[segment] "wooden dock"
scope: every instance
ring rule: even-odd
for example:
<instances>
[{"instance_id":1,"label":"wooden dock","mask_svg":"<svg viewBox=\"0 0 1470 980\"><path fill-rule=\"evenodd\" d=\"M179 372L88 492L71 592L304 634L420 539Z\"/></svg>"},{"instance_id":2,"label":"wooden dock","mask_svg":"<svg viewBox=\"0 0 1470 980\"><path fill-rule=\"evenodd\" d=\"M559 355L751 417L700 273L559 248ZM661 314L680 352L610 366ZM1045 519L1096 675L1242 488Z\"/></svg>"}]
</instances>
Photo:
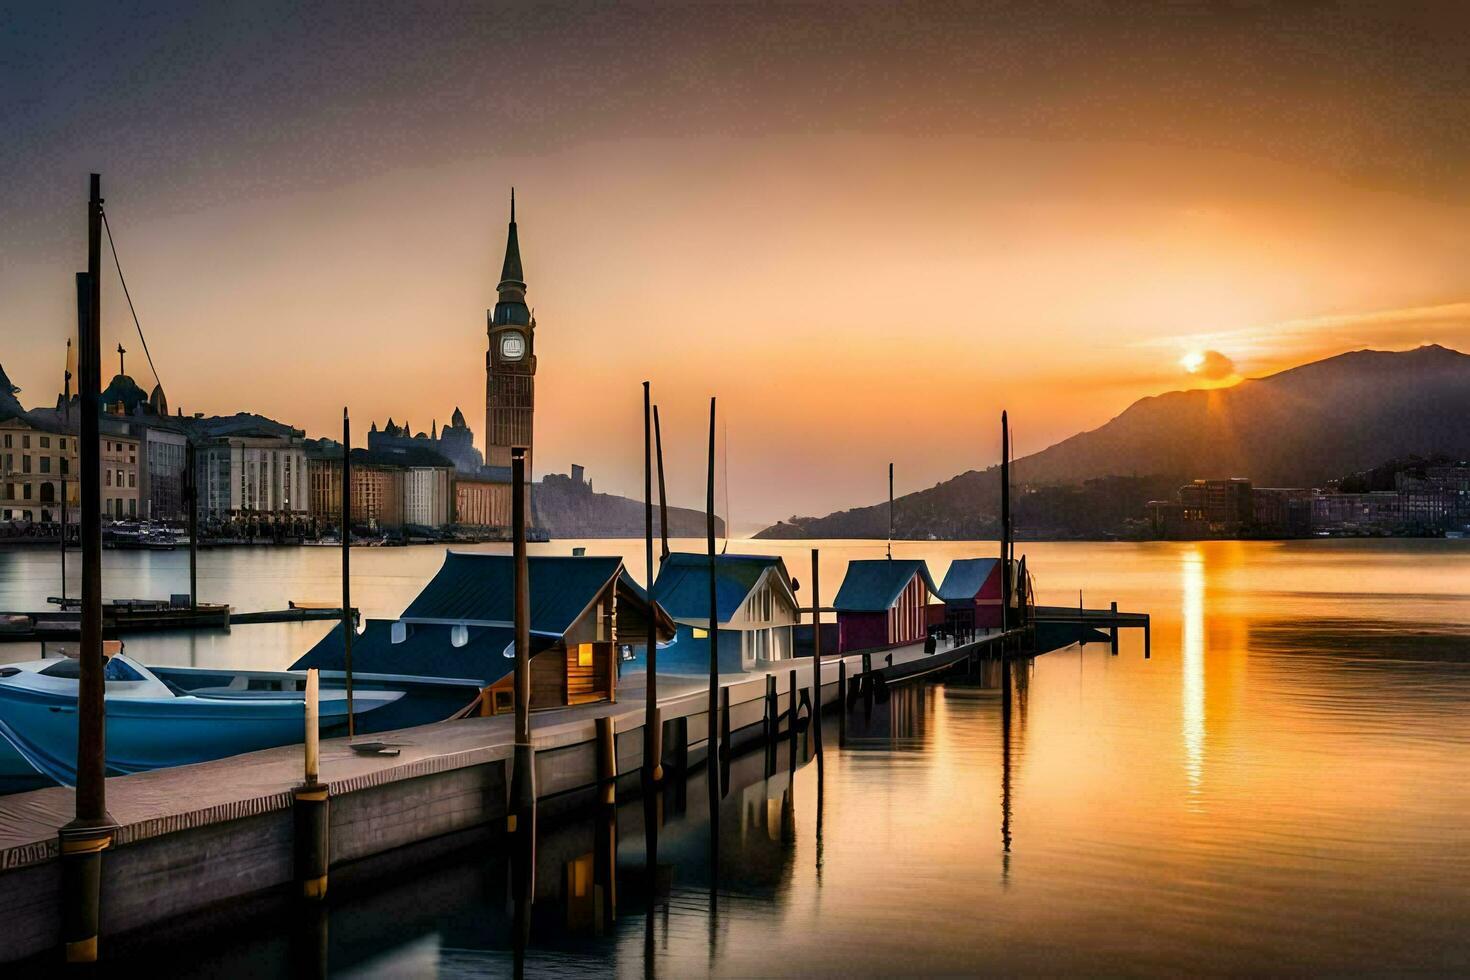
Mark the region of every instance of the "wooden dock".
<instances>
[{"instance_id":1,"label":"wooden dock","mask_svg":"<svg viewBox=\"0 0 1470 980\"><path fill-rule=\"evenodd\" d=\"M343 617L340 608L292 606L288 609L237 613L225 604L200 604L195 609L159 603L146 605L103 605L103 635L108 638L129 634L192 630L227 630L235 625L316 621L338 621ZM79 618L76 611L58 610L0 613L0 642L79 641Z\"/></svg>"},{"instance_id":2,"label":"wooden dock","mask_svg":"<svg viewBox=\"0 0 1470 980\"><path fill-rule=\"evenodd\" d=\"M107 779L109 811L120 826L103 866L103 934L115 936L211 905L294 884L292 789L301 782L303 749L288 746L206 763ZM330 863L333 867L425 840L504 823L513 746L512 718L506 715L446 722L370 737L398 748L396 756L357 753L346 738L321 742L321 777L330 792ZM74 793L57 787L0 798L0 919L8 924L0 961L41 956L57 947L60 910L58 831L73 815ZM599 781L597 719L613 719L616 773L634 785L643 759L643 674L627 674L618 687L619 700L539 712L533 716L537 797L554 806L576 806L589 799ZM730 752L741 751L766 739L769 711L785 718L791 702L790 676L794 673L798 692L811 689L812 662L808 657L770 663L750 673L721 675L722 730L730 732ZM708 698L704 677L659 674L664 769L673 777L705 760ZM944 646L928 655L919 643L867 655L872 672L895 684L947 669L999 642L994 633L961 646ZM823 657L820 697L824 706L837 703L840 671L855 681L863 675L863 654ZM778 679L775 705L767 699L767 676Z\"/></svg>"}]
</instances>

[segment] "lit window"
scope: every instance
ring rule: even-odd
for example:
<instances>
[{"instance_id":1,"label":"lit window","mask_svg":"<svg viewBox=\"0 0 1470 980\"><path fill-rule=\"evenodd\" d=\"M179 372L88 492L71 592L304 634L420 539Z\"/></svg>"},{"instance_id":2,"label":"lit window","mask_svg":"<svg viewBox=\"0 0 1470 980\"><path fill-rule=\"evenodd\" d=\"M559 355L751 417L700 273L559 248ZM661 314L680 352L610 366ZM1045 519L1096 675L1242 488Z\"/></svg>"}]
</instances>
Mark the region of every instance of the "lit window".
<instances>
[{"instance_id":1,"label":"lit window","mask_svg":"<svg viewBox=\"0 0 1470 980\"><path fill-rule=\"evenodd\" d=\"M578 666L583 667L591 667L593 664L593 645L590 643L583 643L578 645Z\"/></svg>"},{"instance_id":2,"label":"lit window","mask_svg":"<svg viewBox=\"0 0 1470 980\"><path fill-rule=\"evenodd\" d=\"M709 634L707 629L694 627L691 632L692 638L697 639L707 638Z\"/></svg>"}]
</instances>

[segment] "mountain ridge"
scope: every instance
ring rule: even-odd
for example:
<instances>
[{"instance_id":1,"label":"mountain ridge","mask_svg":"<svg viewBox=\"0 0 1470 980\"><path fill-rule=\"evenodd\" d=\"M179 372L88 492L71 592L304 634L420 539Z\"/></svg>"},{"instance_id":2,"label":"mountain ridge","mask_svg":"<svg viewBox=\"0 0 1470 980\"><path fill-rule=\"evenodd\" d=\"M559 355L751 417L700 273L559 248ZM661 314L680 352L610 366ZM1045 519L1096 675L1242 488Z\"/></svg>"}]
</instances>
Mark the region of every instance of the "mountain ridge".
<instances>
[{"instance_id":1,"label":"mountain ridge","mask_svg":"<svg viewBox=\"0 0 1470 980\"><path fill-rule=\"evenodd\" d=\"M1014 483L1032 488L1103 487L1108 496L1166 490L1170 482L1205 477L1247 477L1260 486L1313 486L1405 454L1470 453L1470 375L1470 355L1433 343L1407 351L1353 350L1222 388L1178 390L1140 398L1102 426L1079 433L1016 461ZM895 527L902 537L967 537L993 535L998 498L997 466L981 471L969 470L937 485L895 500ZM818 517L798 518L766 528L757 537L881 537L887 535L887 507L882 503Z\"/></svg>"}]
</instances>

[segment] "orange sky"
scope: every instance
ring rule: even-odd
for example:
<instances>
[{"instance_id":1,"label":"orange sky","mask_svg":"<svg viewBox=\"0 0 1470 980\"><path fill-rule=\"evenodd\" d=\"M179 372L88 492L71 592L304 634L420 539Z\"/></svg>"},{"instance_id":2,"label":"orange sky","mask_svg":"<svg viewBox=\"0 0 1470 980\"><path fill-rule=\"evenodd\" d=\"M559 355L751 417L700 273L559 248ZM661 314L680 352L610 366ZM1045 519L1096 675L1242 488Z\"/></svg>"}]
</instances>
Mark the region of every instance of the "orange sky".
<instances>
[{"instance_id":1,"label":"orange sky","mask_svg":"<svg viewBox=\"0 0 1470 980\"><path fill-rule=\"evenodd\" d=\"M1196 130L1187 110L1107 69L1051 87L1043 75L1004 78L1053 120L1012 112L1001 125L978 122L960 94L994 105L1008 94L1001 78L934 90L927 79L894 79L889 97L952 121L919 127L894 122L880 86L867 93L869 114L818 88L768 101L730 87L763 82L691 33L691 64L661 67L683 90L646 89L674 115L667 126L638 106L647 82L620 65L608 79L580 60L592 105L561 92L571 67L539 81L555 92L532 129L503 103L541 96L488 68L483 89L431 73L346 99L241 93L270 107L269 127L222 129L194 118L151 120L163 142L90 145L54 119L33 152L1 243L1 361L29 404L48 401L73 318L70 274L78 265L86 169L99 167L130 285L171 404L192 412L254 410L327 435L347 403L360 430L389 416L425 429L460 405L482 439L485 327L504 244L508 188L515 183L529 299L538 314L537 465L544 473L582 462L599 489L641 494L641 380L654 381L676 502L701 502L706 398L718 394L728 429L730 498L737 527L880 500L890 458L902 493L995 460L999 409L1011 410L1022 455L1107 420L1138 396L1205 382L1179 365L1187 352L1214 350L1209 373L1255 375L1360 346L1470 345L1470 223L1461 176L1440 177L1436 154L1458 156L1462 147L1391 145L1385 123L1291 78L1236 133L1220 108ZM115 280L104 293L104 348L125 343L132 376L152 385ZM438 91L495 104L483 115L436 115ZM338 112L378 121L328 143ZM126 107L135 124L167 103L146 91ZM434 117L424 132L386 123L416 111ZM757 105L769 105L780 125L749 122ZM1138 99L1140 124L1108 101ZM0 156L0 176L17 173L25 157ZM649 44L649 21L618 28ZM1208 41L1169 29L1178 50ZM1410 83L1384 71L1388 96ZM873 56L864 50L839 53L845 66ZM1195 81L1224 79L1225 63ZM1305 85L1300 106L1282 97Z\"/></svg>"}]
</instances>

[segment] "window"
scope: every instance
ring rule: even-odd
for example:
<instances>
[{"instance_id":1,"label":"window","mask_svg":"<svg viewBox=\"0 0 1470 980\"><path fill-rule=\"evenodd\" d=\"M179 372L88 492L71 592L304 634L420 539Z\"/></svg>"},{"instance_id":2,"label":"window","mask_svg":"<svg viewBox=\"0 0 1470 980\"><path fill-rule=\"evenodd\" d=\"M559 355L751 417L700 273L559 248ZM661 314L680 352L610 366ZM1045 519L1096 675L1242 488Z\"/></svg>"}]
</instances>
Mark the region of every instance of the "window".
<instances>
[{"instance_id":1,"label":"window","mask_svg":"<svg viewBox=\"0 0 1470 980\"><path fill-rule=\"evenodd\" d=\"M59 458L60 466L60 473L66 476L69 472L69 462L68 458L63 456Z\"/></svg>"},{"instance_id":2,"label":"window","mask_svg":"<svg viewBox=\"0 0 1470 980\"><path fill-rule=\"evenodd\" d=\"M130 498L128 501L128 511L130 517L135 517L137 513L137 498Z\"/></svg>"},{"instance_id":3,"label":"window","mask_svg":"<svg viewBox=\"0 0 1470 980\"><path fill-rule=\"evenodd\" d=\"M32 473L32 457L28 455L22 455L22 473Z\"/></svg>"},{"instance_id":4,"label":"window","mask_svg":"<svg viewBox=\"0 0 1470 980\"><path fill-rule=\"evenodd\" d=\"M116 471L116 481L115 485L119 488L123 487L123 470L119 467Z\"/></svg>"},{"instance_id":5,"label":"window","mask_svg":"<svg viewBox=\"0 0 1470 980\"><path fill-rule=\"evenodd\" d=\"M128 471L128 484L129 488L136 488L136 471Z\"/></svg>"},{"instance_id":6,"label":"window","mask_svg":"<svg viewBox=\"0 0 1470 980\"><path fill-rule=\"evenodd\" d=\"M582 643L578 645L577 658L578 667L591 667L593 664L593 644L589 643Z\"/></svg>"},{"instance_id":7,"label":"window","mask_svg":"<svg viewBox=\"0 0 1470 980\"><path fill-rule=\"evenodd\" d=\"M3 440L3 444L5 448L12 448L12 434L6 433Z\"/></svg>"},{"instance_id":8,"label":"window","mask_svg":"<svg viewBox=\"0 0 1470 980\"><path fill-rule=\"evenodd\" d=\"M708 630L703 628L693 627L691 630L691 636L695 639L703 639L708 638Z\"/></svg>"},{"instance_id":9,"label":"window","mask_svg":"<svg viewBox=\"0 0 1470 980\"><path fill-rule=\"evenodd\" d=\"M42 456L40 459L40 472L44 474L51 472L51 458L48 456Z\"/></svg>"},{"instance_id":10,"label":"window","mask_svg":"<svg viewBox=\"0 0 1470 980\"><path fill-rule=\"evenodd\" d=\"M29 434L22 434L22 449L29 449L31 446L31 442Z\"/></svg>"},{"instance_id":11,"label":"window","mask_svg":"<svg viewBox=\"0 0 1470 980\"><path fill-rule=\"evenodd\" d=\"M112 486L112 469L108 469L104 471L104 486Z\"/></svg>"},{"instance_id":12,"label":"window","mask_svg":"<svg viewBox=\"0 0 1470 980\"><path fill-rule=\"evenodd\" d=\"M32 485L28 483L23 485L23 499L28 500L32 499Z\"/></svg>"},{"instance_id":13,"label":"window","mask_svg":"<svg viewBox=\"0 0 1470 980\"><path fill-rule=\"evenodd\" d=\"M50 449L50 438L42 435L39 442L40 448L45 449Z\"/></svg>"}]
</instances>

